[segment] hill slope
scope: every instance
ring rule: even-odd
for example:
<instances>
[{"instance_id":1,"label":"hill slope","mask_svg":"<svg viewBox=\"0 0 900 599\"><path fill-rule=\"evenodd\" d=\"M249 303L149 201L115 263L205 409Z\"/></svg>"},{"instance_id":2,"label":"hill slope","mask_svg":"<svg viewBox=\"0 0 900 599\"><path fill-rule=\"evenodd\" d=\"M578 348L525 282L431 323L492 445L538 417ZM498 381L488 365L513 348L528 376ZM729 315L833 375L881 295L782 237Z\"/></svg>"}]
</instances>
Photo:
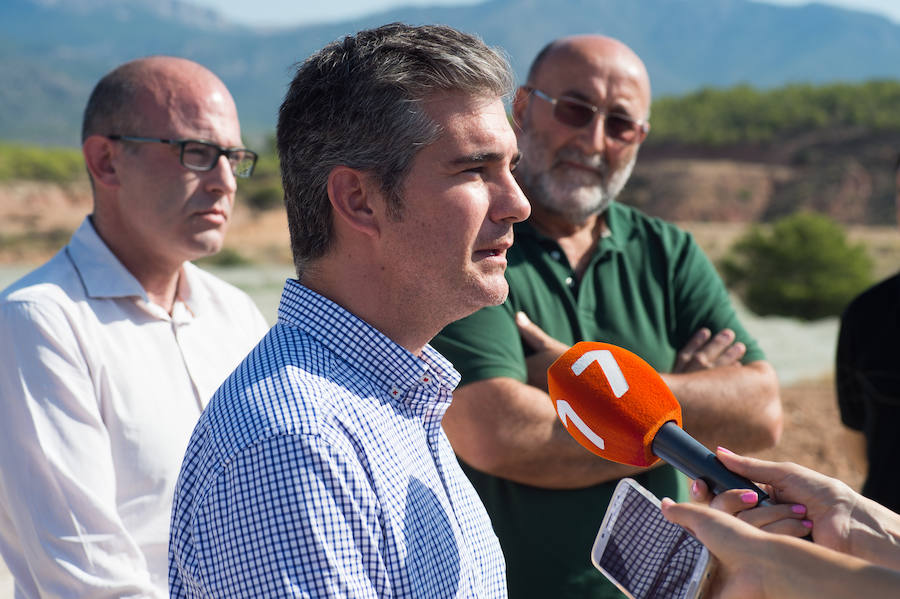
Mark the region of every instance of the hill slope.
<instances>
[{"instance_id":1,"label":"hill slope","mask_svg":"<svg viewBox=\"0 0 900 599\"><path fill-rule=\"evenodd\" d=\"M272 31L249 28L226 22L218 14L174 0L5 0L0 6L0 74L5 85L0 88L0 138L76 145L81 111L94 82L112 67L128 59L155 53L176 54L197 60L215 70L233 90L247 133L263 134L273 130L278 106L294 64L326 43L348 33L391 21L445 23L482 36L488 43L505 48L520 79L534 55L548 41L561 35L590 32L610 34L630 44L646 61L657 97L682 93L706 86L727 86L742 82L765 87L791 82L859 81L874 78L900 78L900 26L877 16L814 4L798 7L776 6L741 0L558 0L552 3L535 0L493 0L476 5L422 9L400 8L344 23Z\"/></svg>"}]
</instances>

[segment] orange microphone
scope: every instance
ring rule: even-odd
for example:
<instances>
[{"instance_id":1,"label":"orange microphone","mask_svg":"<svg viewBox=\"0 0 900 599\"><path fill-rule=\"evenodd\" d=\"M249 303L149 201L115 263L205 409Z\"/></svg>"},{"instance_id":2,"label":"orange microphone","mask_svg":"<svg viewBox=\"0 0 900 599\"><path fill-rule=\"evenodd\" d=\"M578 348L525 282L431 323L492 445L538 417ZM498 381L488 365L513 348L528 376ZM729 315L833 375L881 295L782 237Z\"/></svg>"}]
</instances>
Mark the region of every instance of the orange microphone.
<instances>
[{"instance_id":1,"label":"orange microphone","mask_svg":"<svg viewBox=\"0 0 900 599\"><path fill-rule=\"evenodd\" d=\"M600 342L580 342L565 352L548 368L548 390L559 418L566 429L585 448L608 460L644 468L662 459L693 479L702 478L714 494L729 489L750 489L757 493L760 503L771 503L767 494L747 479L726 469L713 453L683 430L681 407L674 395L656 371L639 356L620 347Z\"/></svg>"}]
</instances>

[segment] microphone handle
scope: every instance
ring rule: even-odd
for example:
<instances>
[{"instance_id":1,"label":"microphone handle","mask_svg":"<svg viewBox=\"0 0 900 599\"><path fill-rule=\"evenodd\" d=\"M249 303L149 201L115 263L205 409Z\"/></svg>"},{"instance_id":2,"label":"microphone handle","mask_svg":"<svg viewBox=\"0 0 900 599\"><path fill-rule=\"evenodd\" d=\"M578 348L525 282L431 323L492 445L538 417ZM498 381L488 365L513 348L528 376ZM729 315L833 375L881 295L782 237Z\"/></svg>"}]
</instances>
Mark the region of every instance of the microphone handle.
<instances>
[{"instance_id":1,"label":"microphone handle","mask_svg":"<svg viewBox=\"0 0 900 599\"><path fill-rule=\"evenodd\" d=\"M652 453L668 463L692 479L702 479L715 495L730 489L750 489L758 495L758 505L775 505L768 495L751 481L730 471L724 466L712 452L687 433L673 421L664 424L655 436L651 446Z\"/></svg>"}]
</instances>

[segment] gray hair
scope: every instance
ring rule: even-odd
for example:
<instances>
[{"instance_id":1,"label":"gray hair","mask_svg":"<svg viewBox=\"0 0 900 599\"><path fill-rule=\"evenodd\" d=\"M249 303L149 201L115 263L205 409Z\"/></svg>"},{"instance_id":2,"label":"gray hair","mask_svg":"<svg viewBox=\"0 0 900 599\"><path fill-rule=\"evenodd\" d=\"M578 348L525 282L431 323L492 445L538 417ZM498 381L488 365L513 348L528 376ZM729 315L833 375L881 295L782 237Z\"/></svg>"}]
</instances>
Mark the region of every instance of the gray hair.
<instances>
[{"instance_id":1,"label":"gray hair","mask_svg":"<svg viewBox=\"0 0 900 599\"><path fill-rule=\"evenodd\" d=\"M332 211L327 192L327 180L333 168L341 165L372 173L389 203L390 217L402 217L402 185L418 150L436 140L441 130L424 112L424 101L437 91L458 91L474 96L503 97L511 93L513 78L506 58L476 37L445 26L412 26L395 22L334 41L299 65L281 107L277 127L277 140L293 256L298 275L309 261L326 255L333 241Z\"/></svg>"}]
</instances>

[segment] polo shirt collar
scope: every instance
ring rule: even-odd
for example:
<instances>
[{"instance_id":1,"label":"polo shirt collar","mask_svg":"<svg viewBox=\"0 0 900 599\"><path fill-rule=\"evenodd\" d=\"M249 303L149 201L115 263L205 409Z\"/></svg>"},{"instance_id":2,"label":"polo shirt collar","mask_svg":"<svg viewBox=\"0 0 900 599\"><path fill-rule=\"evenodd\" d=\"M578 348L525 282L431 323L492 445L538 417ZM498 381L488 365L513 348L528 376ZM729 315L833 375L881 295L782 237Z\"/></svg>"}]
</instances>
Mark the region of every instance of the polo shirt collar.
<instances>
[{"instance_id":1,"label":"polo shirt collar","mask_svg":"<svg viewBox=\"0 0 900 599\"><path fill-rule=\"evenodd\" d=\"M459 382L461 376L442 355L429 345L425 346L421 358L416 356L352 313L325 297L305 287L297 279L289 279L285 285L278 311L279 321L302 330L313 337L324 347L384 390L389 397L402 403L414 387L436 383L452 391Z\"/></svg>"},{"instance_id":2,"label":"polo shirt collar","mask_svg":"<svg viewBox=\"0 0 900 599\"><path fill-rule=\"evenodd\" d=\"M67 247L68 254L79 274L88 296L94 299L132 297L139 297L145 301L149 301L145 291L136 278L127 270L99 236L88 215L74 233Z\"/></svg>"},{"instance_id":3,"label":"polo shirt collar","mask_svg":"<svg viewBox=\"0 0 900 599\"><path fill-rule=\"evenodd\" d=\"M600 238L597 244L598 250L602 244L604 250L616 251L620 252L624 250L627 241L634 232L634 226L630 214L632 209L613 200L605 213L607 227L611 234ZM558 246L556 241L537 230L529 220L514 224L514 236L531 237L541 242L548 242Z\"/></svg>"},{"instance_id":4,"label":"polo shirt collar","mask_svg":"<svg viewBox=\"0 0 900 599\"><path fill-rule=\"evenodd\" d=\"M71 238L66 250L84 285L87 295L93 299L124 298L137 298L148 304L151 304L145 290L140 283L123 265L100 237L93 224L91 218L87 216ZM197 284L198 268L192 264L185 262L180 271L176 299L176 309L179 301L184 303L190 314L195 316L206 298L202 285Z\"/></svg>"}]
</instances>

